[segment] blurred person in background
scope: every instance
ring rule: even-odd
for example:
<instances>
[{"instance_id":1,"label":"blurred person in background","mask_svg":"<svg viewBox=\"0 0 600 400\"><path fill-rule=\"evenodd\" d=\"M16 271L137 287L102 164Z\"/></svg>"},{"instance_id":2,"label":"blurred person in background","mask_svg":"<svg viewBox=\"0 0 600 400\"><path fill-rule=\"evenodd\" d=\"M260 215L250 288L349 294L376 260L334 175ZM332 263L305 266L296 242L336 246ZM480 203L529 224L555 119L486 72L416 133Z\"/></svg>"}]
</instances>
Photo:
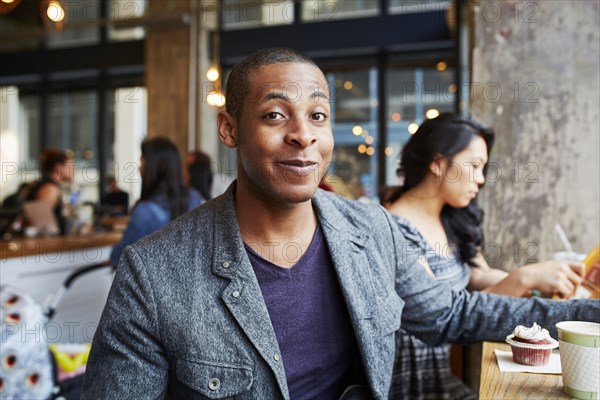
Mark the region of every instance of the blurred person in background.
<instances>
[{"instance_id":1,"label":"blurred person in background","mask_svg":"<svg viewBox=\"0 0 600 400\"><path fill-rule=\"evenodd\" d=\"M211 190L213 185L213 172L211 169L211 161L209 156L205 153L200 151L195 151L190 157L191 162L188 166L189 185L199 191L205 200L209 200L214 197Z\"/></svg>"},{"instance_id":2,"label":"blurred person in background","mask_svg":"<svg viewBox=\"0 0 600 400\"><path fill-rule=\"evenodd\" d=\"M30 187L25 198L25 202L37 200L43 200L49 202L53 205L53 213L59 227L61 234L65 234L66 228L66 221L63 211L62 184L72 182L74 178L74 164L72 158L68 157L64 152L54 149L45 149L40 156L41 174L41 179L33 183Z\"/></svg>"},{"instance_id":3,"label":"blurred person in background","mask_svg":"<svg viewBox=\"0 0 600 400\"><path fill-rule=\"evenodd\" d=\"M111 216L120 216L127 215L128 211L129 201L129 194L118 187L117 181L114 176L109 176L107 180L107 185L108 189L106 194L103 197L101 201L101 205L107 208L108 211Z\"/></svg>"},{"instance_id":4,"label":"blurred person in background","mask_svg":"<svg viewBox=\"0 0 600 400\"><path fill-rule=\"evenodd\" d=\"M141 158L140 171L142 179L142 189L140 198L132 210L131 218L120 242L115 245L111 253L110 260L111 264L116 267L122 252L126 246L151 233L161 228L173 219L205 202L202 197L195 189L190 189L184 184L180 158L177 148L169 139L157 137L143 141L141 148L142 154Z\"/></svg>"},{"instance_id":5,"label":"blurred person in background","mask_svg":"<svg viewBox=\"0 0 600 400\"><path fill-rule=\"evenodd\" d=\"M224 193L234 179L217 169L217 164L212 162L209 155L199 150L197 150L188 154L188 176L189 174L190 185L194 187L204 195L205 187L210 179L210 188L209 197L204 197L208 200L216 197ZM207 169L210 173L210 178L206 174Z\"/></svg>"},{"instance_id":6,"label":"blurred person in background","mask_svg":"<svg viewBox=\"0 0 600 400\"><path fill-rule=\"evenodd\" d=\"M447 282L457 291L466 289L519 297L525 297L542 293L567 299L572 297L576 288L582 281L583 266L579 262L553 261L523 266L510 273L489 267L482 254L484 239L482 228L483 212L476 204L477 193L485 181L486 164L493 144L493 132L473 121L453 114L443 114L436 118L425 121L407 143L402 152L399 173L404 180L402 185L389 193L384 203L409 243L407 250L419 254L422 267L438 280ZM475 394L452 373L450 366L450 345L431 347L401 329L396 336L398 349L389 399L475 399Z\"/></svg>"}]
</instances>

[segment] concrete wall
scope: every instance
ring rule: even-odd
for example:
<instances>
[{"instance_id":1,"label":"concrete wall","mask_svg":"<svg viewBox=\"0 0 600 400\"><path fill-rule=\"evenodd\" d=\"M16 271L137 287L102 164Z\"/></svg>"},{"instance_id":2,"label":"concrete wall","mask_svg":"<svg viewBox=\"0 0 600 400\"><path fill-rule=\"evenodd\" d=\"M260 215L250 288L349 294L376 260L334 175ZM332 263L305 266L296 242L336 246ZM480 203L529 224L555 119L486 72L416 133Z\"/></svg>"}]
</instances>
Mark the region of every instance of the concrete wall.
<instances>
[{"instance_id":1,"label":"concrete wall","mask_svg":"<svg viewBox=\"0 0 600 400\"><path fill-rule=\"evenodd\" d=\"M494 128L496 132L496 143L491 157L490 180L482 192L481 203L485 211L486 253L491 265L509 270L528 262L547 259L551 252L564 250L553 227L557 222L563 226L576 251L586 253L600 241L600 195L599 191L600 173L600 106L599 69L600 57L599 2L584 0L543 0L538 1L490 0L471 3L473 33L472 96L471 111L473 118Z\"/></svg>"}]
</instances>

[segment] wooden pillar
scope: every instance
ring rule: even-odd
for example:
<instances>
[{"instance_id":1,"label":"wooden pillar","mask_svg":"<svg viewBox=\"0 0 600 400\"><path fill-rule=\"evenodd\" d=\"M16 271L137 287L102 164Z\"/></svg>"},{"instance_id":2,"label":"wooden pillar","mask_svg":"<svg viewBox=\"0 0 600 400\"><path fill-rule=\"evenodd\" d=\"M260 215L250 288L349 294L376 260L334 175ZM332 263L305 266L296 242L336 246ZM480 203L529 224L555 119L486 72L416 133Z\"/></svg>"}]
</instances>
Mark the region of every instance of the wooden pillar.
<instances>
[{"instance_id":1,"label":"wooden pillar","mask_svg":"<svg viewBox=\"0 0 600 400\"><path fill-rule=\"evenodd\" d=\"M177 146L184 162L188 149L188 138L190 134L189 114L190 84L190 39L189 26L186 22L185 14L189 14L190 8L190 1L186 0L166 1L162 0L149 0L148 18L157 21L148 25L145 47L146 84L148 99L148 137L162 136L170 138Z\"/></svg>"},{"instance_id":2,"label":"wooden pillar","mask_svg":"<svg viewBox=\"0 0 600 400\"><path fill-rule=\"evenodd\" d=\"M482 192L481 203L485 211L485 226L488 260L494 266L509 270L526 263L547 259L552 252L565 250L554 229L555 223L560 223L573 243L574 251L589 252L600 240L599 188L600 174L599 150L600 146L600 88L598 71L600 58L598 21L600 17L600 8L597 2L582 0L531 1L498 0L472 2L473 19L475 24L472 86L472 114L475 119L493 127L496 132L496 142L491 158L490 179Z\"/></svg>"}]
</instances>

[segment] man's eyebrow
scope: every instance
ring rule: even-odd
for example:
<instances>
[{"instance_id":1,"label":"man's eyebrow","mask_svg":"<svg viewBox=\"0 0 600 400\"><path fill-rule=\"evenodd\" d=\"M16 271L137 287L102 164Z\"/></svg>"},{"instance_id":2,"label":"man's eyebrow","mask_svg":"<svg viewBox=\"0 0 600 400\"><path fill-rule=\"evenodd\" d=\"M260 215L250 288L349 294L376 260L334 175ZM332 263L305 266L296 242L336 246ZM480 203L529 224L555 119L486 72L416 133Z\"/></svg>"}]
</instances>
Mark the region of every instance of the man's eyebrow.
<instances>
[{"instance_id":1,"label":"man's eyebrow","mask_svg":"<svg viewBox=\"0 0 600 400\"><path fill-rule=\"evenodd\" d=\"M309 97L311 100L317 98L321 98L327 101L329 100L328 96L323 92L318 90L314 90Z\"/></svg>"},{"instance_id":2,"label":"man's eyebrow","mask_svg":"<svg viewBox=\"0 0 600 400\"><path fill-rule=\"evenodd\" d=\"M282 93L275 92L271 92L264 96L265 97L261 100L264 101L274 100L277 99L282 100L290 102L291 100L288 96Z\"/></svg>"},{"instance_id":3,"label":"man's eyebrow","mask_svg":"<svg viewBox=\"0 0 600 400\"><path fill-rule=\"evenodd\" d=\"M291 102L295 100L283 93L277 92L270 92L263 97L262 101L277 100L275 99ZM321 98L327 101L329 100L328 96L324 92L316 90L310 94L309 99Z\"/></svg>"}]
</instances>

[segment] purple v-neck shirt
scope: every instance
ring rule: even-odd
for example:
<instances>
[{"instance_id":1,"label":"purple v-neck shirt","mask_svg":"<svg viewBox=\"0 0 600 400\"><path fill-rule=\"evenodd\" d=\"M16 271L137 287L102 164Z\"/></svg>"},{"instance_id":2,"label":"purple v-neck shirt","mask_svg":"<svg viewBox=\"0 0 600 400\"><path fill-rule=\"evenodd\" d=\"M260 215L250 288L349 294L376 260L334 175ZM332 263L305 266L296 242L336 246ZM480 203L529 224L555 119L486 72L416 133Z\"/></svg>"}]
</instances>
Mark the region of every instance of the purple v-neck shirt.
<instances>
[{"instance_id":1,"label":"purple v-neck shirt","mask_svg":"<svg viewBox=\"0 0 600 400\"><path fill-rule=\"evenodd\" d=\"M338 399L345 387L356 382L354 377L357 348L347 310L330 255L322 232L319 225L308 249L292 268L282 268L266 260L246 245L246 249L258 280L278 342L284 365L291 399ZM268 251L284 251L287 257L294 257L299 246L288 244L264 249L264 255L268 256Z\"/></svg>"}]
</instances>

